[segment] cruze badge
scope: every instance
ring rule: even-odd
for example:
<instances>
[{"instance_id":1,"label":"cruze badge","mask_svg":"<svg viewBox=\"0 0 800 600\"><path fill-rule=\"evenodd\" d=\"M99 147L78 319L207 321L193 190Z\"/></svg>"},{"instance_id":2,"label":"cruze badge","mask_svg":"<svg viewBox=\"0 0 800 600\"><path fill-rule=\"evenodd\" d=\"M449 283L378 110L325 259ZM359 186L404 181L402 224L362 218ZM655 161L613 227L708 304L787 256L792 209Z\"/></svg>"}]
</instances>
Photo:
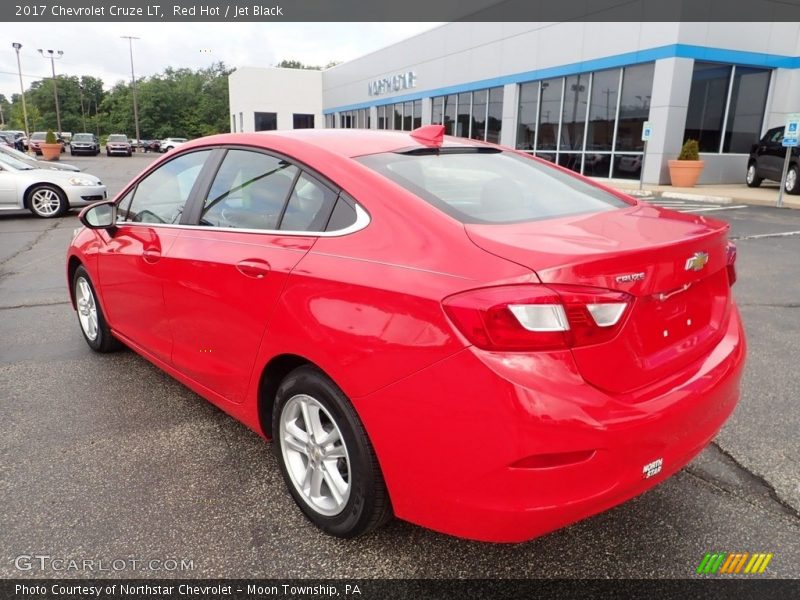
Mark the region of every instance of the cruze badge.
<instances>
[{"instance_id":1,"label":"cruze badge","mask_svg":"<svg viewBox=\"0 0 800 600\"><path fill-rule=\"evenodd\" d=\"M643 281L645 278L645 272L640 272L638 273L634 273L616 276L614 280L618 283L626 283L630 282Z\"/></svg>"},{"instance_id":2,"label":"cruze badge","mask_svg":"<svg viewBox=\"0 0 800 600\"><path fill-rule=\"evenodd\" d=\"M704 252L696 252L693 256L688 259L685 264L685 271L699 271L703 269L708 262L709 258L708 254Z\"/></svg>"},{"instance_id":3,"label":"cruze badge","mask_svg":"<svg viewBox=\"0 0 800 600\"><path fill-rule=\"evenodd\" d=\"M663 458L660 458L643 466L643 475L644 479L648 479L654 476L659 473L662 469L663 463Z\"/></svg>"}]
</instances>

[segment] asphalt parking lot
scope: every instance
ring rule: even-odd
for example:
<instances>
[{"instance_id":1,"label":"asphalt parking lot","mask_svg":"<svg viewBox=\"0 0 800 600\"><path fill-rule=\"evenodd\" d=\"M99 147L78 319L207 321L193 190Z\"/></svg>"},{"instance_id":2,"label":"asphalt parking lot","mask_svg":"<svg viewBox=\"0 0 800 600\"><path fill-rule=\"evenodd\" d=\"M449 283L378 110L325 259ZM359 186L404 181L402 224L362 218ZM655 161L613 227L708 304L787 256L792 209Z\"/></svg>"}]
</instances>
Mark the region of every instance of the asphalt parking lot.
<instances>
[{"instance_id":1,"label":"asphalt parking lot","mask_svg":"<svg viewBox=\"0 0 800 600\"><path fill-rule=\"evenodd\" d=\"M397 521L368 537L346 542L323 535L300 515L284 486L270 447L254 434L128 350L108 356L93 354L84 342L68 299L64 271L64 251L78 223L74 213L59 220L38 220L28 213L0 214L0 577L108 576L143 577L572 577L692 577L705 552L767 552L775 554L764 577L800 578L800 422L797 350L800 346L800 211L745 206L707 214L730 221L739 248L738 281L734 289L748 331L749 357L740 405L715 442L684 470L651 491L608 512L522 545L493 545L455 539ZM131 571L95 573L34 568L22 571L15 567L16 556L38 554L62 559L192 561L188 571ZM63 157L104 180L112 195L155 157L139 154L131 158ZM705 206L691 204L674 207L685 211Z\"/></svg>"}]
</instances>

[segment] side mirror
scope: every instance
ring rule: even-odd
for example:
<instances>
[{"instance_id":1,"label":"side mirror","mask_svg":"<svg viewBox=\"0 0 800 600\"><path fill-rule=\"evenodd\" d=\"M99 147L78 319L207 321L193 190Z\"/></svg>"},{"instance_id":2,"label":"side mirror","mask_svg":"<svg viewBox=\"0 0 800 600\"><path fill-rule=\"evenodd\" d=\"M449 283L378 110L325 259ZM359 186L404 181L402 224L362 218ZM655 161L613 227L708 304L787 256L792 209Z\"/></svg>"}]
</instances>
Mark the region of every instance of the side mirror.
<instances>
[{"instance_id":1,"label":"side mirror","mask_svg":"<svg viewBox=\"0 0 800 600\"><path fill-rule=\"evenodd\" d=\"M112 229L116 227L117 217L117 207L114 201L103 201L94 204L82 210L79 216L80 222L86 227L92 229Z\"/></svg>"}]
</instances>

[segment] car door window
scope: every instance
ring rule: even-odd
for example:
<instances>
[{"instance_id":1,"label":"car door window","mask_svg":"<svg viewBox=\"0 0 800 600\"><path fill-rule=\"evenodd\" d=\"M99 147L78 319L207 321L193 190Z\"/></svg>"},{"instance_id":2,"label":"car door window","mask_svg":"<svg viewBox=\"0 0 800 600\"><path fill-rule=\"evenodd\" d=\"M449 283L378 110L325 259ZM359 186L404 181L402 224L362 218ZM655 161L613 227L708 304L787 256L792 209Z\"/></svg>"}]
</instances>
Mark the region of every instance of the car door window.
<instances>
[{"instance_id":1,"label":"car door window","mask_svg":"<svg viewBox=\"0 0 800 600\"><path fill-rule=\"evenodd\" d=\"M783 127L775 130L769 138L769 142L775 144L781 143L783 136Z\"/></svg>"},{"instance_id":2,"label":"car door window","mask_svg":"<svg viewBox=\"0 0 800 600\"><path fill-rule=\"evenodd\" d=\"M280 223L280 230L295 231L318 232L324 231L337 197L336 193L307 174L303 172L298 178L294 187L282 219Z\"/></svg>"},{"instance_id":3,"label":"car door window","mask_svg":"<svg viewBox=\"0 0 800 600\"><path fill-rule=\"evenodd\" d=\"M288 196L299 171L297 167L282 159L262 153L243 150L230 150L225 157L214 180L204 205L200 220L200 225L241 229L259 229L272 230L277 229Z\"/></svg>"},{"instance_id":4,"label":"car door window","mask_svg":"<svg viewBox=\"0 0 800 600\"><path fill-rule=\"evenodd\" d=\"M135 222L171 224L179 221L185 205L204 163L211 151L205 150L182 155L164 164L141 180L133 193L129 208L125 211L123 205L126 221Z\"/></svg>"}]
</instances>

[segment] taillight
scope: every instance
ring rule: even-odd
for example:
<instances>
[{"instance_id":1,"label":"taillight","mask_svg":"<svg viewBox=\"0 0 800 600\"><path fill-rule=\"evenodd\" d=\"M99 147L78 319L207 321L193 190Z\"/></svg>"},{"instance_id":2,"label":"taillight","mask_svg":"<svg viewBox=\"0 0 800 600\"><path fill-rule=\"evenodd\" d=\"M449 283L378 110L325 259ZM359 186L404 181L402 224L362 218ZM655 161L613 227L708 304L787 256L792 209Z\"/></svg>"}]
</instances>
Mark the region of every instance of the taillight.
<instances>
[{"instance_id":1,"label":"taillight","mask_svg":"<svg viewBox=\"0 0 800 600\"><path fill-rule=\"evenodd\" d=\"M501 351L530 351L560 349L601 343L613 339L622 327L633 297L626 293L596 288L554 285L518 285L477 289L451 296L442 301L445 311L461 333L474 345L482 349Z\"/></svg>"},{"instance_id":2,"label":"taillight","mask_svg":"<svg viewBox=\"0 0 800 600\"><path fill-rule=\"evenodd\" d=\"M732 242L728 240L727 247L727 260L726 262L729 285L733 286L737 278L735 264L737 257L737 246Z\"/></svg>"}]
</instances>

